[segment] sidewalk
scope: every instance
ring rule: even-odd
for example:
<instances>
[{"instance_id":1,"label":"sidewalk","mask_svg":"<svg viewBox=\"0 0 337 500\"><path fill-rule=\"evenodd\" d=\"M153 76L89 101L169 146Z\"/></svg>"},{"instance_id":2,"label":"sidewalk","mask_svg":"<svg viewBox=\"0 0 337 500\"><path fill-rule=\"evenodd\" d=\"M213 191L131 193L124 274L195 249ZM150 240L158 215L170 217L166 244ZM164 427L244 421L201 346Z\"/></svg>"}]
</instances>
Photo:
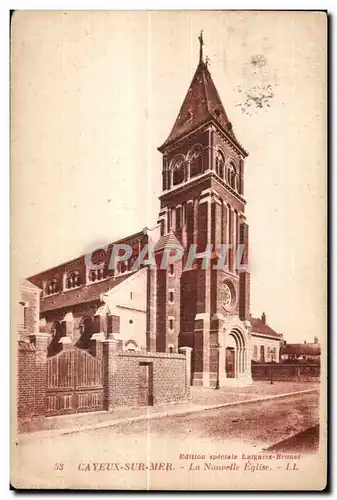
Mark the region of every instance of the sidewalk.
<instances>
[{"instance_id":1,"label":"sidewalk","mask_svg":"<svg viewBox=\"0 0 337 500\"><path fill-rule=\"evenodd\" d=\"M76 414L51 417L38 421L33 420L22 423L20 430L22 439L28 437L30 432L35 437L46 437L95 429L145 419L161 418L167 416L184 414L237 404L278 397L300 392L318 390L320 385L316 383L276 382L272 385L267 381L256 381L251 386L243 387L228 387L217 390L209 388L191 387L191 398L190 402L148 407L129 407L117 408L111 412L106 411Z\"/></svg>"}]
</instances>

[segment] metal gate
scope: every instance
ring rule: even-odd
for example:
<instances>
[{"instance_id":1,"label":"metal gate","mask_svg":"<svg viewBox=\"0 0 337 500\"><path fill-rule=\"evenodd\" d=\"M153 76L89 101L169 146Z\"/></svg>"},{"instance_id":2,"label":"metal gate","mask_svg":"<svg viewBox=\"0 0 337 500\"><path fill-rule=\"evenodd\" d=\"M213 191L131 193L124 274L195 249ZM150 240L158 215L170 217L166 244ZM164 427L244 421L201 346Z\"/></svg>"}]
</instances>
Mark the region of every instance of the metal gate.
<instances>
[{"instance_id":1,"label":"metal gate","mask_svg":"<svg viewBox=\"0 0 337 500\"><path fill-rule=\"evenodd\" d=\"M47 359L47 415L54 415L67 414L79 412L98 411L103 409L102 360L94 357L84 350L75 347L58 354Z\"/></svg>"}]
</instances>

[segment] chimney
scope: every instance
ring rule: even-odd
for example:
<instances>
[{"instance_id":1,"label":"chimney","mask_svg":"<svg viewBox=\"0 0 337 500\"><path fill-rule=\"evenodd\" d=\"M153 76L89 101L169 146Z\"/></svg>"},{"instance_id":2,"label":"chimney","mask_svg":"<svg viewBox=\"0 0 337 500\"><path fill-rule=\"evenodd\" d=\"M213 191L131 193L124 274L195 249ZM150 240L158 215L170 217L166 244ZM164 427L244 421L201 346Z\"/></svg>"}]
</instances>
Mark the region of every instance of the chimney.
<instances>
[{"instance_id":1,"label":"chimney","mask_svg":"<svg viewBox=\"0 0 337 500\"><path fill-rule=\"evenodd\" d=\"M263 323L266 324L266 315L263 311L261 318Z\"/></svg>"},{"instance_id":2,"label":"chimney","mask_svg":"<svg viewBox=\"0 0 337 500\"><path fill-rule=\"evenodd\" d=\"M305 339L304 342L305 345L307 343Z\"/></svg>"}]
</instances>

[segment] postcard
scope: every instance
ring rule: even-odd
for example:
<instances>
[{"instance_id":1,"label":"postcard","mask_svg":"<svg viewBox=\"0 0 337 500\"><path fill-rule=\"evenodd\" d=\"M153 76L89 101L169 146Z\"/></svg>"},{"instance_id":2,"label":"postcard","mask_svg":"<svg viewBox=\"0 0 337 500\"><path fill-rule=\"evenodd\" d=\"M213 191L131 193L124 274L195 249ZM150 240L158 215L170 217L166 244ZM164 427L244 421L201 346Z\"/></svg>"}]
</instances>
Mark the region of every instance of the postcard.
<instances>
[{"instance_id":1,"label":"postcard","mask_svg":"<svg viewBox=\"0 0 337 500\"><path fill-rule=\"evenodd\" d=\"M11 484L14 489L137 490L324 490L327 483L327 264L327 13L310 11L17 11L11 17L11 366Z\"/></svg>"}]
</instances>

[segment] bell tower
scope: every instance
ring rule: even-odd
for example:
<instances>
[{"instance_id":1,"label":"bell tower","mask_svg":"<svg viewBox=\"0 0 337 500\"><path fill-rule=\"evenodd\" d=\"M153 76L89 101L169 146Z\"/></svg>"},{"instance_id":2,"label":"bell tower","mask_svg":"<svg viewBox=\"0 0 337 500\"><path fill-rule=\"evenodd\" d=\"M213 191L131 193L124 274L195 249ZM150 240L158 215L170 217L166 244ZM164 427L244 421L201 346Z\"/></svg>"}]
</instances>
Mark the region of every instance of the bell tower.
<instances>
[{"instance_id":1,"label":"bell tower","mask_svg":"<svg viewBox=\"0 0 337 500\"><path fill-rule=\"evenodd\" d=\"M249 383L251 379L249 305L249 271L236 265L236 257L240 245L243 253L240 259L241 264L248 265L248 227L244 213L246 202L244 198L244 163L247 153L236 137L211 76L208 66L203 57L203 36L202 31L199 37L200 48L198 65L176 120L167 140L157 149L163 154L161 207L158 220L162 236L173 234L186 250L180 273L180 298L178 343L192 348L192 381L194 385L215 386L227 385L231 383ZM186 268L186 256L194 243L197 254L192 268ZM224 266L220 266L218 245L230 245ZM211 261L206 268L202 265L203 259L201 253L207 249L212 244Z\"/></svg>"}]
</instances>

